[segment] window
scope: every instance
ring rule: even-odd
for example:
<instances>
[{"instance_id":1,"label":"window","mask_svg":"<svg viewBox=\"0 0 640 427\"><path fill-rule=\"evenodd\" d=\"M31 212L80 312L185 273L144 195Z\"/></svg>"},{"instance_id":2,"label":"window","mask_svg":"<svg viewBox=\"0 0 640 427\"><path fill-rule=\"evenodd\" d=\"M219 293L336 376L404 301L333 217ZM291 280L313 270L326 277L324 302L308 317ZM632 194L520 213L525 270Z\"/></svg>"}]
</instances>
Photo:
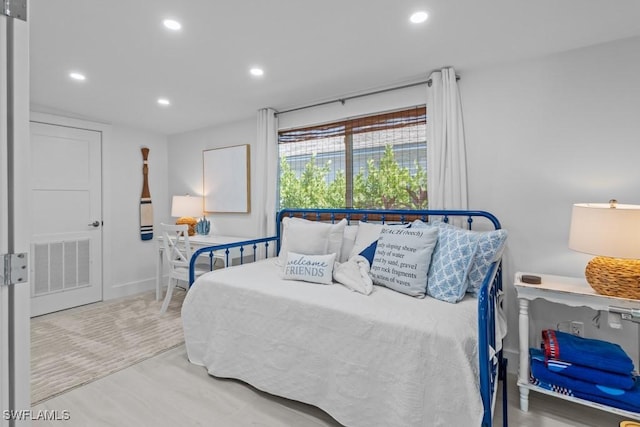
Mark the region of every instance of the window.
<instances>
[{"instance_id":1,"label":"window","mask_svg":"<svg viewBox=\"0 0 640 427\"><path fill-rule=\"evenodd\" d=\"M426 175L426 106L420 106L405 110L379 114L310 127L279 131L280 176L279 193L280 208L335 208L340 207L402 209L427 208Z\"/></svg>"}]
</instances>

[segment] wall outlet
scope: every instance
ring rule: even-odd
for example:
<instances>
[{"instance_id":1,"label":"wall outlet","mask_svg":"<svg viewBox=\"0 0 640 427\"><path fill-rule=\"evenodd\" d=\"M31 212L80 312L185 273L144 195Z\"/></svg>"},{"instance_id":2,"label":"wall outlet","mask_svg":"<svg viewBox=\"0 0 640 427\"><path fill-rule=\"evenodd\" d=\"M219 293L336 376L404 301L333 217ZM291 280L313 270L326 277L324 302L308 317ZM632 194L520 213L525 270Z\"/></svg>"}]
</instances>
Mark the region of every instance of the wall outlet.
<instances>
[{"instance_id":1,"label":"wall outlet","mask_svg":"<svg viewBox=\"0 0 640 427\"><path fill-rule=\"evenodd\" d=\"M584 322L572 321L570 324L570 333L577 336L583 337L584 335Z\"/></svg>"}]
</instances>

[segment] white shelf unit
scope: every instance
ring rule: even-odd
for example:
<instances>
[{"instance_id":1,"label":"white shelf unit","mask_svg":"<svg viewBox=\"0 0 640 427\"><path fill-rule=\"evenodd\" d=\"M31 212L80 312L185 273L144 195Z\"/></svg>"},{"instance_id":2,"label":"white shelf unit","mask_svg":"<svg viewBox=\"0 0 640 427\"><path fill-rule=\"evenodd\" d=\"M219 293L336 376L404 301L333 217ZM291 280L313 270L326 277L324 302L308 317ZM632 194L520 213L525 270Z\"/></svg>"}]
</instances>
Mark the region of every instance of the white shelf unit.
<instances>
[{"instance_id":1,"label":"white shelf unit","mask_svg":"<svg viewBox=\"0 0 640 427\"><path fill-rule=\"evenodd\" d=\"M529 338L529 322L530 318L529 309L530 302L539 299L572 307L587 307L594 310L607 312L619 309L631 309L640 310L640 300L635 300L601 295L597 294L583 278L576 278L542 274L517 272L514 284L517 294L519 305L519 362L518 385L520 393L520 409L528 412L529 400L529 392L533 391L609 412L640 421L640 413L631 412L587 400L561 394L535 385L530 382ZM540 276L541 284L529 284L521 281L521 277L526 274Z\"/></svg>"}]
</instances>

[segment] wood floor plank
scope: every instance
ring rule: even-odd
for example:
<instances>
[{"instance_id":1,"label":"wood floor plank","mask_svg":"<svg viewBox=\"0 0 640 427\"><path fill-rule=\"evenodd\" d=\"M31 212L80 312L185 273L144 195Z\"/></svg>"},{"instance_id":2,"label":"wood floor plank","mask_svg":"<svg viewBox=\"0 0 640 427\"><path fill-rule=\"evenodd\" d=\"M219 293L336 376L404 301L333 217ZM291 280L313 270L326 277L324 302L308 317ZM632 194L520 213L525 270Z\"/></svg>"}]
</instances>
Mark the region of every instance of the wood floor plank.
<instances>
[{"instance_id":1,"label":"wood floor plank","mask_svg":"<svg viewBox=\"0 0 640 427\"><path fill-rule=\"evenodd\" d=\"M311 406L275 397L259 391L239 381L214 378L208 375L205 368L191 364L187 361L185 347L177 348L39 404L34 407L35 411L44 409L70 412L71 419L64 422L64 427L85 426L232 426L273 427L293 426L306 427L330 427L341 426L325 413ZM38 426L60 426L59 422L38 421Z\"/></svg>"},{"instance_id":2,"label":"wood floor plank","mask_svg":"<svg viewBox=\"0 0 640 427\"><path fill-rule=\"evenodd\" d=\"M205 368L191 364L187 361L185 347L181 346L106 377L46 401L34 407L34 412L42 409L62 411L69 411L71 419L67 421L38 421L36 426L79 427L91 426L102 427L147 427L204 426L243 427L340 427L338 423L318 408L269 395L239 381L215 378L208 375ZM517 427L617 427L622 419L612 414L535 393L530 394L530 412L521 412L518 406L519 399L515 376L509 376L509 425ZM496 426L502 425L501 406L498 402L496 409Z\"/></svg>"}]
</instances>

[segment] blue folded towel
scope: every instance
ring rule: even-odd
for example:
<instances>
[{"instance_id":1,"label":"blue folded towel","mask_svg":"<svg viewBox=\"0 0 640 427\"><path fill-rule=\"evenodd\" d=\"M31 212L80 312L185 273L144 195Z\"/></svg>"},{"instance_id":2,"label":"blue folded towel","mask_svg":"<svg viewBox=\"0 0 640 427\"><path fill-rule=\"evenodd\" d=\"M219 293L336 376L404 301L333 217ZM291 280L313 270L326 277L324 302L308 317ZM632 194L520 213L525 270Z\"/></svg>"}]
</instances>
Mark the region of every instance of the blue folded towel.
<instances>
[{"instance_id":1,"label":"blue folded towel","mask_svg":"<svg viewBox=\"0 0 640 427\"><path fill-rule=\"evenodd\" d=\"M536 378L532 377L530 382L535 385L554 392L598 403L632 412L640 412L635 406L627 405L623 402L613 401L603 397L589 395L585 393L575 392L571 390L560 387L547 383Z\"/></svg>"},{"instance_id":2,"label":"blue folded towel","mask_svg":"<svg viewBox=\"0 0 640 427\"><path fill-rule=\"evenodd\" d=\"M589 339L550 329L542 331L543 344L545 355L547 359L555 359L578 364L588 367L623 374L631 374L634 370L634 366L631 359L620 346L614 343L593 339Z\"/></svg>"},{"instance_id":3,"label":"blue folded towel","mask_svg":"<svg viewBox=\"0 0 640 427\"><path fill-rule=\"evenodd\" d=\"M628 390L635 386L634 376L630 373L626 374L622 374L600 370L565 361L553 359L546 359L546 365L549 370L557 374L593 383L604 386Z\"/></svg>"},{"instance_id":4,"label":"blue folded towel","mask_svg":"<svg viewBox=\"0 0 640 427\"><path fill-rule=\"evenodd\" d=\"M542 387L564 394L584 399L633 412L640 412L640 379L636 378L634 386L631 390L626 390L603 386L556 374L548 369L545 364L545 357L541 350L535 349L530 349L531 363L531 374L534 379L534 383Z\"/></svg>"}]
</instances>

